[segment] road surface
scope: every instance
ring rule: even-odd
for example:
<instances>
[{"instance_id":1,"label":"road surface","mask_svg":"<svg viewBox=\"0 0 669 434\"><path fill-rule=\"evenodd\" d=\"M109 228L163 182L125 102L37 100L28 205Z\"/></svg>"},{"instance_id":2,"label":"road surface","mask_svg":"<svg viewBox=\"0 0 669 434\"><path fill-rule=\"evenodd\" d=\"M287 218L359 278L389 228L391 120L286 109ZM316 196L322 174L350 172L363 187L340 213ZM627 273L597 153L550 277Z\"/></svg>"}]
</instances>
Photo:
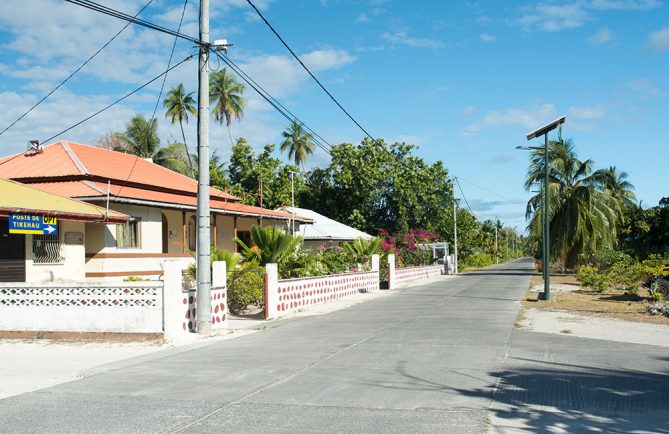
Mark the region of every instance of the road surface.
<instances>
[{"instance_id":1,"label":"road surface","mask_svg":"<svg viewBox=\"0 0 669 434\"><path fill-rule=\"evenodd\" d=\"M530 260L521 260L400 292L325 315L270 322L263 332L182 352L136 359L114 370L39 391L0 400L0 431L4 433L149 433L269 432L274 433L378 432L382 433L581 432L669 432L669 352L664 348L528 332L514 328L522 297L528 286L532 265Z\"/></svg>"}]
</instances>

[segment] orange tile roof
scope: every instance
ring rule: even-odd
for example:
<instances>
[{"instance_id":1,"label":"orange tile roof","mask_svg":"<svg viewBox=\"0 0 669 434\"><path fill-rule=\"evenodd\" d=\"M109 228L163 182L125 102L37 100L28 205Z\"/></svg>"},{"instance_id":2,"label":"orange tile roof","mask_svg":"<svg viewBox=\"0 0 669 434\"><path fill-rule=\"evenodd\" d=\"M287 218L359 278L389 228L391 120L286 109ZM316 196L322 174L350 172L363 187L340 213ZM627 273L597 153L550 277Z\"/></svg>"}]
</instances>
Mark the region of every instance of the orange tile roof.
<instances>
[{"instance_id":1,"label":"orange tile roof","mask_svg":"<svg viewBox=\"0 0 669 434\"><path fill-rule=\"evenodd\" d=\"M114 180L154 187L161 189L169 189L193 193L197 193L197 181L185 176L133 155L71 142L60 141L43 147L41 152L28 152L7 157L0 161L0 177L20 180L27 183L31 179L65 177L101 178ZM210 195L233 201L239 201L237 197L213 188Z\"/></svg>"},{"instance_id":2,"label":"orange tile roof","mask_svg":"<svg viewBox=\"0 0 669 434\"><path fill-rule=\"evenodd\" d=\"M123 202L129 199L158 205L194 208L198 205L196 196L149 190L133 187L110 184L109 189L111 201L116 202ZM60 182L30 183L32 187L52 193L74 198L83 198L104 200L108 187L106 183L91 181L68 181ZM229 202L213 196L210 201L211 212L219 212L223 214L235 214L286 220L292 217L289 213L261 208L233 202ZM295 216L296 221L311 222L309 218Z\"/></svg>"}]
</instances>

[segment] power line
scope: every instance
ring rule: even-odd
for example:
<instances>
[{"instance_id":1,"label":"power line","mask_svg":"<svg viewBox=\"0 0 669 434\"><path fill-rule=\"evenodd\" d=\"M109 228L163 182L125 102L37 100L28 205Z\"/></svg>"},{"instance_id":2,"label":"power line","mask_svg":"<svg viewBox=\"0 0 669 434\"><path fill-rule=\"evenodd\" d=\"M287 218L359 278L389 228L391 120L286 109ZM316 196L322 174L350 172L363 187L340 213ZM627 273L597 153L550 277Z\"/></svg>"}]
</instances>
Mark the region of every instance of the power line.
<instances>
[{"instance_id":1,"label":"power line","mask_svg":"<svg viewBox=\"0 0 669 434\"><path fill-rule=\"evenodd\" d=\"M461 187L458 177L454 177L454 179L458 186L458 188L466 204L468 209L473 216L474 214L474 213L471 208Z\"/></svg>"},{"instance_id":2,"label":"power line","mask_svg":"<svg viewBox=\"0 0 669 434\"><path fill-rule=\"evenodd\" d=\"M376 142L376 140L339 102L325 87L311 71L302 61L274 28L253 3L251 0L246 0L249 5L254 9L257 14L268 27L303 68L319 86L330 98L347 116L353 122L374 142Z\"/></svg>"},{"instance_id":3,"label":"power line","mask_svg":"<svg viewBox=\"0 0 669 434\"><path fill-rule=\"evenodd\" d=\"M276 107L274 108L280 111L284 111L291 116L289 116L289 120L293 121L297 121L322 142L326 145L330 148L333 146L319 134L307 125L293 113L275 98L226 55L219 52L215 52L219 57L223 61L246 82L264 98L268 98L280 108L280 110ZM323 149L329 154L331 149L325 149Z\"/></svg>"},{"instance_id":4,"label":"power line","mask_svg":"<svg viewBox=\"0 0 669 434\"><path fill-rule=\"evenodd\" d=\"M43 97L8 126L0 132L0 136L20 121L61 87L75 75L92 60L124 31L130 24L129 22L122 28L110 39L67 77L62 81L52 90ZM149 0L147 4L143 7L135 14L134 18L138 17L154 0Z\"/></svg>"},{"instance_id":5,"label":"power line","mask_svg":"<svg viewBox=\"0 0 669 434\"><path fill-rule=\"evenodd\" d=\"M152 115L151 119L152 121L155 117L156 112L162 96L167 77L167 74L164 74L159 95L156 101ZM171 64L178 39L176 35L174 41L171 51L167 66L169 68ZM182 11L181 16L177 30L178 33L181 28L183 21L188 0L185 0Z\"/></svg>"},{"instance_id":6,"label":"power line","mask_svg":"<svg viewBox=\"0 0 669 434\"><path fill-rule=\"evenodd\" d=\"M197 38L192 37L170 29L129 15L108 7L104 6L92 1L86 0L64 0L67 2L95 11L120 19L151 29L187 40L199 46L204 44Z\"/></svg>"},{"instance_id":7,"label":"power line","mask_svg":"<svg viewBox=\"0 0 669 434\"><path fill-rule=\"evenodd\" d=\"M213 51L221 61L222 61L227 65L264 99L268 103L276 110L288 120L292 122L297 122L306 129L312 132L315 136L311 138L321 149L329 155L331 155L330 149L320 142L319 138L329 145L329 143L323 139L315 131L310 128L300 119L287 109L258 84L240 68L224 55L217 51Z\"/></svg>"},{"instance_id":8,"label":"power line","mask_svg":"<svg viewBox=\"0 0 669 434\"><path fill-rule=\"evenodd\" d=\"M45 140L43 140L39 143L46 143L65 133L107 110L122 101L133 95L149 85L171 71L187 61L192 59L193 55L190 55L181 61L160 74L156 76L136 89L126 94L122 97L116 100L110 104L89 116L69 127L56 134Z\"/></svg>"},{"instance_id":9,"label":"power line","mask_svg":"<svg viewBox=\"0 0 669 434\"><path fill-rule=\"evenodd\" d=\"M459 178L466 182L476 187L508 201L511 203L516 204L523 204L522 202L515 200L495 192L487 188L474 183L466 179L462 178Z\"/></svg>"}]
</instances>

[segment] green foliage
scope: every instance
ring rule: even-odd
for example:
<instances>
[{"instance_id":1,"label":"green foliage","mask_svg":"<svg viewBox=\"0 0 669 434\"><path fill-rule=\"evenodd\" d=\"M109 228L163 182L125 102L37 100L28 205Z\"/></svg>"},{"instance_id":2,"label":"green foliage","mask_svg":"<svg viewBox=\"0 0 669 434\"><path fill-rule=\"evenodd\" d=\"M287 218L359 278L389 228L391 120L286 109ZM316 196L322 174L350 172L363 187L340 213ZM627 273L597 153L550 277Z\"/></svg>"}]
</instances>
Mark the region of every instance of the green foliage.
<instances>
[{"instance_id":1,"label":"green foliage","mask_svg":"<svg viewBox=\"0 0 669 434\"><path fill-rule=\"evenodd\" d=\"M621 230L620 241L627 251L637 258L642 259L646 258L652 254L669 254L669 197L665 197L659 201L657 206L644 209L639 206L631 207L626 209L625 224Z\"/></svg>"},{"instance_id":2,"label":"green foliage","mask_svg":"<svg viewBox=\"0 0 669 434\"><path fill-rule=\"evenodd\" d=\"M269 263L280 263L297 249L302 240L302 237L294 237L278 227L271 226L262 228L254 225L251 229L251 237L254 247L249 247L240 239L234 239L242 250L242 255L247 262L254 261L263 266Z\"/></svg>"},{"instance_id":3,"label":"green foliage","mask_svg":"<svg viewBox=\"0 0 669 434\"><path fill-rule=\"evenodd\" d=\"M163 106L166 110L165 117L171 120L171 124L179 123L183 141L184 151L189 167L189 175L194 178L194 170L186 142L183 126L184 121L188 124L189 114L197 116L196 102L193 96L194 92L186 93L184 86L181 82L179 85L175 86L168 92L166 97L163 102Z\"/></svg>"},{"instance_id":4,"label":"green foliage","mask_svg":"<svg viewBox=\"0 0 669 434\"><path fill-rule=\"evenodd\" d=\"M356 264L349 250L344 249L337 246L330 245L328 246L321 246L315 259L325 267L325 274L337 274L344 273L354 268Z\"/></svg>"},{"instance_id":5,"label":"green foliage","mask_svg":"<svg viewBox=\"0 0 669 434\"><path fill-rule=\"evenodd\" d=\"M468 269L473 269L482 268L491 265L495 262L493 255L486 253L473 253L459 260L458 266L460 272Z\"/></svg>"},{"instance_id":6,"label":"green foliage","mask_svg":"<svg viewBox=\"0 0 669 434\"><path fill-rule=\"evenodd\" d=\"M588 265L579 266L577 277L583 285L596 291L615 290L636 294L642 286L648 282L650 278L665 275L664 266L666 259L660 256L655 256L643 262L636 261L624 253L617 251L606 251L590 256Z\"/></svg>"},{"instance_id":7,"label":"green foliage","mask_svg":"<svg viewBox=\"0 0 669 434\"><path fill-rule=\"evenodd\" d=\"M226 261L226 268L227 274L234 270L239 263L240 259L239 255L225 250L216 250L212 247L210 251L210 262L212 263L218 261ZM195 280L197 272L197 267L196 263L191 263L186 270L187 275L190 279Z\"/></svg>"},{"instance_id":8,"label":"green foliage","mask_svg":"<svg viewBox=\"0 0 669 434\"><path fill-rule=\"evenodd\" d=\"M601 272L597 267L591 266L580 266L577 272L577 278L583 285L583 286L591 289L595 291L602 292L610 288L612 283L609 275L605 272Z\"/></svg>"},{"instance_id":9,"label":"green foliage","mask_svg":"<svg viewBox=\"0 0 669 434\"><path fill-rule=\"evenodd\" d=\"M352 258L354 262L360 263L364 263L368 262L373 254L377 254L381 252L381 239L379 238L366 239L362 238L358 238L352 242L347 242L343 244L343 248L347 251L348 255Z\"/></svg>"},{"instance_id":10,"label":"green foliage","mask_svg":"<svg viewBox=\"0 0 669 434\"><path fill-rule=\"evenodd\" d=\"M247 308L252 305L263 307L264 303L264 268L259 266L254 262L245 265L240 268L228 273L227 284L227 291L228 307L233 314L238 314Z\"/></svg>"},{"instance_id":11,"label":"green foliage","mask_svg":"<svg viewBox=\"0 0 669 434\"><path fill-rule=\"evenodd\" d=\"M280 146L280 150L284 152L288 151L288 158L294 160L296 166L304 168L308 155L313 153L315 147L312 134L305 131L300 123L293 121L288 126L282 133L284 139Z\"/></svg>"},{"instance_id":12,"label":"green foliage","mask_svg":"<svg viewBox=\"0 0 669 434\"><path fill-rule=\"evenodd\" d=\"M149 280L147 279L136 276L129 276L124 279L123 280L123 281L130 282L136 282Z\"/></svg>"},{"instance_id":13,"label":"green foliage","mask_svg":"<svg viewBox=\"0 0 669 434\"><path fill-rule=\"evenodd\" d=\"M391 253L395 255L397 267L408 267L426 265L433 263L438 258L433 258L431 249L423 245L433 243L438 239L439 235L435 233L424 230L414 230L412 229L405 233L397 233L389 234L385 229L380 229L379 232L383 238L381 241L381 248L387 254Z\"/></svg>"}]
</instances>

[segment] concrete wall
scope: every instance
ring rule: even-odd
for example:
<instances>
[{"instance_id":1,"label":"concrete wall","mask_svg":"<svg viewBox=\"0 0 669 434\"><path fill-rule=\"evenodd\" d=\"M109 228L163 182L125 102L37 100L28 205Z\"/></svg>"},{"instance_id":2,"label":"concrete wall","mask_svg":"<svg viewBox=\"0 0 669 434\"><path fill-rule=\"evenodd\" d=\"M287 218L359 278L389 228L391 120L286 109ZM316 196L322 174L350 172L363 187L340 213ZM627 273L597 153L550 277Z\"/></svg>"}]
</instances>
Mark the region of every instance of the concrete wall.
<instances>
[{"instance_id":1,"label":"concrete wall","mask_svg":"<svg viewBox=\"0 0 669 434\"><path fill-rule=\"evenodd\" d=\"M393 289L420 284L419 280L427 279L436 276L446 274L446 265L434 265L414 267L400 268L395 268L395 257L393 254L389 254L387 258L389 269L389 289Z\"/></svg>"},{"instance_id":2,"label":"concrete wall","mask_svg":"<svg viewBox=\"0 0 669 434\"><path fill-rule=\"evenodd\" d=\"M25 235L26 278L26 282L62 282L83 281L85 277L85 249L84 244L65 244L65 234L75 232L80 233L84 238L85 244L86 232L86 225L80 222L66 221L61 220L59 224L59 236L61 243L61 253L63 261L59 263L49 264L36 264L33 260L33 235Z\"/></svg>"}]
</instances>

